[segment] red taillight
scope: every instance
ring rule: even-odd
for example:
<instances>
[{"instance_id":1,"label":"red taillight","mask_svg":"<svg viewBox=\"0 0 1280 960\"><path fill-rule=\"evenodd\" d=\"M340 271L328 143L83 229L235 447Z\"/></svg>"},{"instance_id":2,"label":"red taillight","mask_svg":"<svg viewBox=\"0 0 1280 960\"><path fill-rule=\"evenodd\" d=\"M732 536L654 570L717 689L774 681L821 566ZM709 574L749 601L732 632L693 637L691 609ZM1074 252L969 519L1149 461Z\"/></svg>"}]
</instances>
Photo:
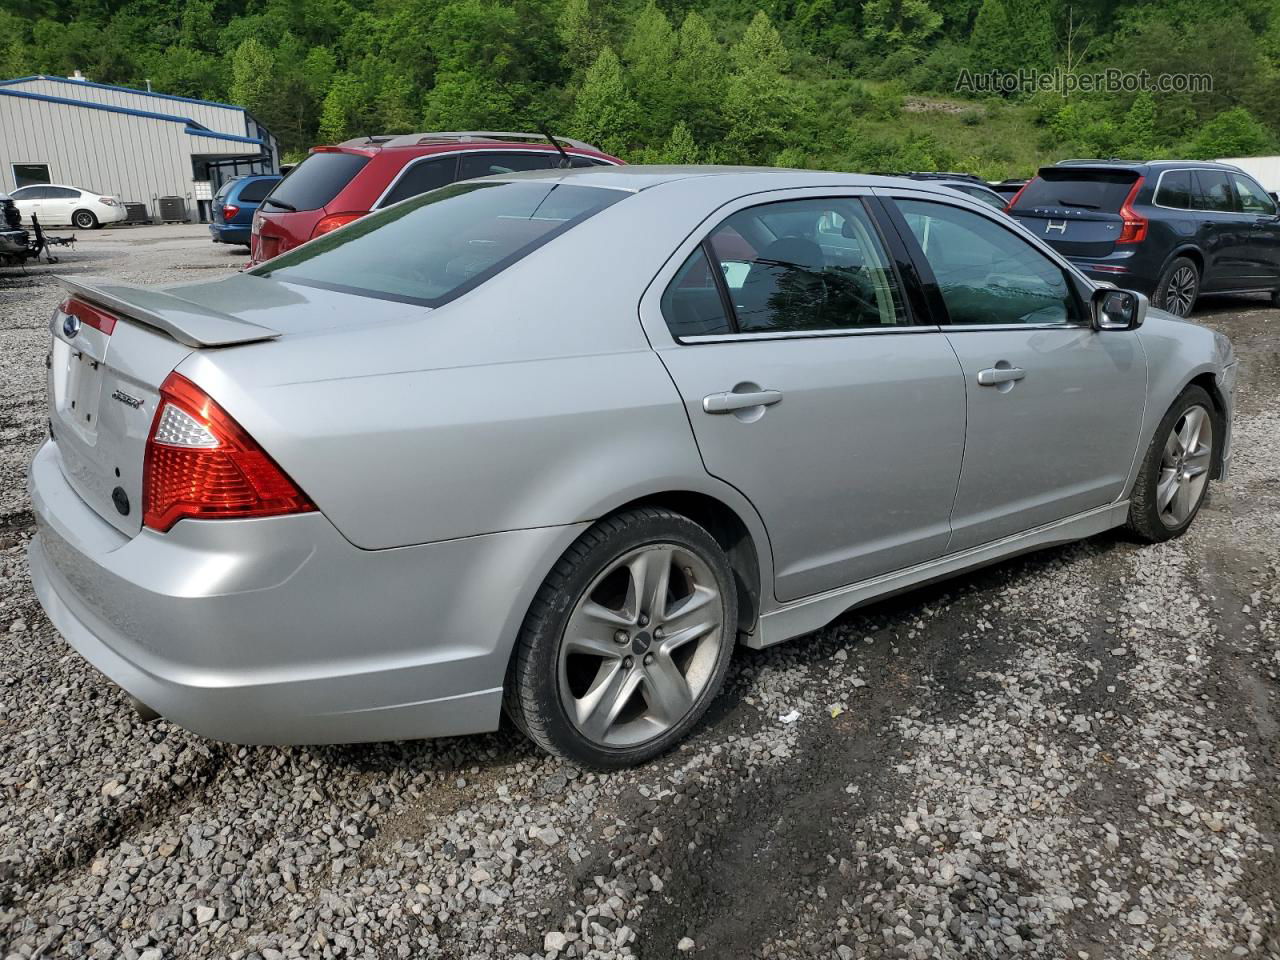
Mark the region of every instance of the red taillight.
<instances>
[{"instance_id":1,"label":"red taillight","mask_svg":"<svg viewBox=\"0 0 1280 960\"><path fill-rule=\"evenodd\" d=\"M1115 243L1122 244L1140 243L1145 240L1148 228L1148 219L1137 214L1132 205L1144 182L1144 177L1139 176L1122 204L1119 212L1122 219L1122 230Z\"/></svg>"},{"instance_id":2,"label":"red taillight","mask_svg":"<svg viewBox=\"0 0 1280 960\"><path fill-rule=\"evenodd\" d=\"M234 205L224 205L223 210L223 216L225 221L231 221L239 212L239 207Z\"/></svg>"},{"instance_id":3,"label":"red taillight","mask_svg":"<svg viewBox=\"0 0 1280 960\"><path fill-rule=\"evenodd\" d=\"M59 309L62 313L76 316L83 325L96 329L109 337L113 332L118 319L114 316L77 298L72 297L65 300L60 304Z\"/></svg>"},{"instance_id":4,"label":"red taillight","mask_svg":"<svg viewBox=\"0 0 1280 960\"><path fill-rule=\"evenodd\" d=\"M342 213L327 216L319 221L313 231L312 238L320 236L337 229L360 218L365 214L359 213Z\"/></svg>"},{"instance_id":5,"label":"red taillight","mask_svg":"<svg viewBox=\"0 0 1280 960\"><path fill-rule=\"evenodd\" d=\"M1033 177L1026 181L1015 193L1005 207L1006 212L1012 211L1013 208L1022 194L1031 184L1037 178Z\"/></svg>"},{"instance_id":6,"label":"red taillight","mask_svg":"<svg viewBox=\"0 0 1280 960\"><path fill-rule=\"evenodd\" d=\"M181 518L255 517L313 511L315 506L270 457L219 405L190 380L172 372L160 388L160 398L146 447L143 483L144 525L161 532L167 531Z\"/></svg>"}]
</instances>

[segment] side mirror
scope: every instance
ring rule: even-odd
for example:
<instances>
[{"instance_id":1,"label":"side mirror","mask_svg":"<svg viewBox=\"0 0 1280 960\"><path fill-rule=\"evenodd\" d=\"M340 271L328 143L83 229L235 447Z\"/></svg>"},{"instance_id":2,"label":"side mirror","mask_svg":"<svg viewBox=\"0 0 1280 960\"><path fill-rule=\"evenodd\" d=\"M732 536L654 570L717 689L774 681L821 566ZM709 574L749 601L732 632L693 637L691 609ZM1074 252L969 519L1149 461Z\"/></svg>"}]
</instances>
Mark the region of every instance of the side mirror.
<instances>
[{"instance_id":1,"label":"side mirror","mask_svg":"<svg viewBox=\"0 0 1280 960\"><path fill-rule=\"evenodd\" d=\"M1148 307L1148 299L1145 295L1131 291L1113 288L1100 288L1094 291L1091 300L1092 325L1095 330L1129 330L1139 328L1145 320Z\"/></svg>"}]
</instances>

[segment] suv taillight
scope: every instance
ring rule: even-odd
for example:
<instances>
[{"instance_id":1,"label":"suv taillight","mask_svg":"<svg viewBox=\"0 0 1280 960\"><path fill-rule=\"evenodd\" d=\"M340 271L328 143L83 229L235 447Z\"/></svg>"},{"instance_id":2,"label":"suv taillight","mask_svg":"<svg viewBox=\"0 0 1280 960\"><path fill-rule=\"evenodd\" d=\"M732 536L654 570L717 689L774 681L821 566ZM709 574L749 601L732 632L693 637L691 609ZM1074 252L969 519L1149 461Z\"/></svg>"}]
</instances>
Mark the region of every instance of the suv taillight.
<instances>
[{"instance_id":1,"label":"suv taillight","mask_svg":"<svg viewBox=\"0 0 1280 960\"><path fill-rule=\"evenodd\" d=\"M364 214L360 213L341 213L327 216L320 220L315 227L312 234L312 239L333 231L349 223L361 218Z\"/></svg>"},{"instance_id":2,"label":"suv taillight","mask_svg":"<svg viewBox=\"0 0 1280 960\"><path fill-rule=\"evenodd\" d=\"M1122 219L1122 230L1115 243L1124 244L1140 243L1145 240L1148 228L1148 219L1137 214L1132 205L1144 182L1144 178L1139 176L1122 204L1119 212Z\"/></svg>"},{"instance_id":3,"label":"suv taillight","mask_svg":"<svg viewBox=\"0 0 1280 960\"><path fill-rule=\"evenodd\" d=\"M239 207L234 205L229 204L223 206L223 216L225 221L231 221L239 212Z\"/></svg>"},{"instance_id":4,"label":"suv taillight","mask_svg":"<svg viewBox=\"0 0 1280 960\"><path fill-rule=\"evenodd\" d=\"M143 479L144 525L163 533L182 518L256 517L312 511L317 508L240 425L196 385L176 372L170 374L160 388L160 399L146 446Z\"/></svg>"}]
</instances>

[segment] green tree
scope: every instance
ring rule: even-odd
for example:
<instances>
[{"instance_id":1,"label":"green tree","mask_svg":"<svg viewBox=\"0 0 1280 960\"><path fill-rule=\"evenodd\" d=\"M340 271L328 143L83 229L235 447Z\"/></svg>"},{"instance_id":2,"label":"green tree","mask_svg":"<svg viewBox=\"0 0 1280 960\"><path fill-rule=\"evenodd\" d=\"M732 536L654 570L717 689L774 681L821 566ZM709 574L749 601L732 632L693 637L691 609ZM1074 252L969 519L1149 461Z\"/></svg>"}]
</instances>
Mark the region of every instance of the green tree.
<instances>
[{"instance_id":1,"label":"green tree","mask_svg":"<svg viewBox=\"0 0 1280 960\"><path fill-rule=\"evenodd\" d=\"M320 139L328 143L337 143L363 131L357 129L362 100L361 86L355 77L348 73L342 73L335 77L324 100L321 112L318 132Z\"/></svg>"},{"instance_id":2,"label":"green tree","mask_svg":"<svg viewBox=\"0 0 1280 960\"><path fill-rule=\"evenodd\" d=\"M635 139L637 110L625 83L621 63L610 47L606 46L601 51L594 64L589 68L575 99L572 122L574 133L596 144L608 152L618 155L625 152Z\"/></svg>"},{"instance_id":3,"label":"green tree","mask_svg":"<svg viewBox=\"0 0 1280 960\"><path fill-rule=\"evenodd\" d=\"M758 11L741 39L730 51L735 70L729 81L724 108L728 129L723 145L724 157L732 162L768 164L783 146L792 129L797 113L795 102L785 75L791 61L779 34L763 11Z\"/></svg>"},{"instance_id":4,"label":"green tree","mask_svg":"<svg viewBox=\"0 0 1280 960\"><path fill-rule=\"evenodd\" d=\"M424 100L423 123L426 129L449 130L486 129L504 129L518 126L516 104L505 86L495 78L486 74L455 69L438 75L435 85Z\"/></svg>"},{"instance_id":5,"label":"green tree","mask_svg":"<svg viewBox=\"0 0 1280 960\"><path fill-rule=\"evenodd\" d=\"M677 37L664 13L650 0L637 19L623 51L623 59L628 71L628 79L638 110L637 134L644 143L652 143L674 123L677 92L672 80L672 69L677 50Z\"/></svg>"},{"instance_id":6,"label":"green tree","mask_svg":"<svg viewBox=\"0 0 1280 960\"><path fill-rule=\"evenodd\" d=\"M592 7L591 0L567 0L556 24L557 35L564 47L564 60L574 74L584 72L595 60L606 41L606 30Z\"/></svg>"},{"instance_id":7,"label":"green tree","mask_svg":"<svg viewBox=\"0 0 1280 960\"><path fill-rule=\"evenodd\" d=\"M231 81L229 94L231 101L258 115L270 112L267 108L274 96L274 58L271 52L261 41L251 37L241 42L234 52L231 62Z\"/></svg>"},{"instance_id":8,"label":"green tree","mask_svg":"<svg viewBox=\"0 0 1280 960\"><path fill-rule=\"evenodd\" d=\"M932 9L926 0L867 0L862 9L865 36L870 43L879 50L887 50L903 46L920 48L943 24L943 17Z\"/></svg>"},{"instance_id":9,"label":"green tree","mask_svg":"<svg viewBox=\"0 0 1280 960\"><path fill-rule=\"evenodd\" d=\"M1012 27L1004 0L984 0L976 16L969 46L972 68L976 71L996 71L1009 72L1017 67L1017 37Z\"/></svg>"},{"instance_id":10,"label":"green tree","mask_svg":"<svg viewBox=\"0 0 1280 960\"><path fill-rule=\"evenodd\" d=\"M1210 159L1268 154L1273 151L1276 141L1275 136L1243 107L1237 107L1222 112L1207 122L1192 143L1192 152L1196 159Z\"/></svg>"},{"instance_id":11,"label":"green tree","mask_svg":"<svg viewBox=\"0 0 1280 960\"><path fill-rule=\"evenodd\" d=\"M696 11L690 11L678 30L676 59L671 68L672 86L675 92L674 114L686 122L695 141L706 143L721 140L725 131L722 113L728 70L728 58L706 19Z\"/></svg>"},{"instance_id":12,"label":"green tree","mask_svg":"<svg viewBox=\"0 0 1280 960\"><path fill-rule=\"evenodd\" d=\"M687 124L683 121L678 121L661 147L647 151L643 158L645 163L670 164L695 164L701 161L702 153L698 147Z\"/></svg>"},{"instance_id":13,"label":"green tree","mask_svg":"<svg viewBox=\"0 0 1280 960\"><path fill-rule=\"evenodd\" d=\"M1157 110L1154 98L1150 92L1144 90L1136 96L1125 116L1121 126L1122 152L1124 156L1136 159L1149 159L1156 146L1155 130Z\"/></svg>"}]
</instances>

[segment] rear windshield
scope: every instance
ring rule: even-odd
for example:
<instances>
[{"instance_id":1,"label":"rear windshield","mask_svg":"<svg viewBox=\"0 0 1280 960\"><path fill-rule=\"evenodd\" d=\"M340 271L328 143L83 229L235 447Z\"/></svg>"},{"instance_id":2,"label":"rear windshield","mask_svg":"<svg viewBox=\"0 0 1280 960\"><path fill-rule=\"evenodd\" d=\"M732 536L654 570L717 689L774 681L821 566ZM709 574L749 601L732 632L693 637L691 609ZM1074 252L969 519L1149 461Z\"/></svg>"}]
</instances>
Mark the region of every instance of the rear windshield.
<instances>
[{"instance_id":1,"label":"rear windshield","mask_svg":"<svg viewBox=\"0 0 1280 960\"><path fill-rule=\"evenodd\" d=\"M445 187L369 215L337 231L318 238L250 272L286 282L435 307L454 299L504 270L546 242L628 195L623 191L539 181L466 182Z\"/></svg>"},{"instance_id":2,"label":"rear windshield","mask_svg":"<svg viewBox=\"0 0 1280 960\"><path fill-rule=\"evenodd\" d=\"M1138 175L1134 171L1053 167L1043 168L1021 193L1014 208L1019 210L1038 207L1067 207L1117 213Z\"/></svg>"},{"instance_id":3,"label":"rear windshield","mask_svg":"<svg viewBox=\"0 0 1280 960\"><path fill-rule=\"evenodd\" d=\"M328 204L354 177L368 162L369 158L363 155L339 152L322 152L309 155L282 180L270 194L271 198L298 210L315 210Z\"/></svg>"},{"instance_id":4,"label":"rear windshield","mask_svg":"<svg viewBox=\"0 0 1280 960\"><path fill-rule=\"evenodd\" d=\"M258 203L269 193L271 189L278 181L271 179L261 179L248 182L243 186L238 195L238 200L245 203Z\"/></svg>"}]
</instances>

